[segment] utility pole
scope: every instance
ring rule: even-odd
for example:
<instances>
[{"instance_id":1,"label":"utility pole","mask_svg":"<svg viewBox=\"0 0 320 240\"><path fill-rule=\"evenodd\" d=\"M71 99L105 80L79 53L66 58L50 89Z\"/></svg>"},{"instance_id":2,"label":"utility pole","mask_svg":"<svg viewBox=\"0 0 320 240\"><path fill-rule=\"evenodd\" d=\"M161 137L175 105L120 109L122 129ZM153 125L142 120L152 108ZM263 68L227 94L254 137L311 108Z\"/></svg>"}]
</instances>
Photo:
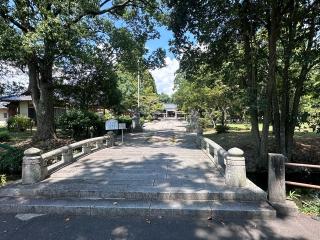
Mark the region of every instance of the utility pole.
<instances>
[{"instance_id":1,"label":"utility pole","mask_svg":"<svg viewBox=\"0 0 320 240\"><path fill-rule=\"evenodd\" d=\"M140 108L140 78L139 63L139 59L138 61L138 111Z\"/></svg>"}]
</instances>

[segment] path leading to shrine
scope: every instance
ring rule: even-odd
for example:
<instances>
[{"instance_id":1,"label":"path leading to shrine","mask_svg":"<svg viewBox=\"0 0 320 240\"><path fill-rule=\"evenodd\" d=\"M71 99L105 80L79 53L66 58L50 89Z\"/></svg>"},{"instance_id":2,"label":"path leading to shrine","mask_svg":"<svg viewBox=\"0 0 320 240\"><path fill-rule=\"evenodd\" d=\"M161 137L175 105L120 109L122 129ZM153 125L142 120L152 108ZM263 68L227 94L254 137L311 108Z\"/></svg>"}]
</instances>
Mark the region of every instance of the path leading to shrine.
<instances>
[{"instance_id":1,"label":"path leading to shrine","mask_svg":"<svg viewBox=\"0 0 320 240\"><path fill-rule=\"evenodd\" d=\"M185 122L176 120L166 120L147 124L143 133L127 134L123 143L110 148L105 148L81 158L75 162L53 173L50 177L39 183L25 186L17 184L0 191L1 201L10 211L16 204L23 212L31 208L38 212L59 212L70 211L77 214L100 215L110 215L114 216L125 215L187 215L207 217L214 215L226 216L273 217L276 213L266 202L266 194L249 180L245 188L234 188L226 186L223 174L215 166L208 156L196 146L195 141L196 136L185 132ZM11 199L12 204L5 205Z\"/></svg>"}]
</instances>

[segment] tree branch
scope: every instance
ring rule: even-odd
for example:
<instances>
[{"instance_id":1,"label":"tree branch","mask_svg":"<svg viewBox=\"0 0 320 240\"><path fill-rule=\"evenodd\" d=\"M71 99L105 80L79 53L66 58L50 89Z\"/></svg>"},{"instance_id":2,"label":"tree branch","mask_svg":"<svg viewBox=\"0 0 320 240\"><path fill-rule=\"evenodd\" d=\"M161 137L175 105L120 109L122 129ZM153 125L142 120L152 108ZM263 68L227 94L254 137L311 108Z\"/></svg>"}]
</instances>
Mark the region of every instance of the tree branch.
<instances>
[{"instance_id":1,"label":"tree branch","mask_svg":"<svg viewBox=\"0 0 320 240\"><path fill-rule=\"evenodd\" d=\"M88 16L92 16L92 17L100 15L107 13L110 13L115 10L119 8L122 8L128 5L132 0L127 0L123 2L123 3L115 5L109 8L103 10L97 11L87 11L80 15L75 19L71 22L74 23L76 23L80 21L83 17ZM104 4L103 2L102 6L108 2L109 1L104 1Z\"/></svg>"},{"instance_id":2,"label":"tree branch","mask_svg":"<svg viewBox=\"0 0 320 240\"><path fill-rule=\"evenodd\" d=\"M17 21L11 16L6 14L3 10L0 10L0 16L5 20L10 22L21 30L26 33L30 31L29 30L28 28Z\"/></svg>"},{"instance_id":3,"label":"tree branch","mask_svg":"<svg viewBox=\"0 0 320 240\"><path fill-rule=\"evenodd\" d=\"M100 4L100 7L103 7L106 3L110 2L110 0L106 0Z\"/></svg>"}]
</instances>

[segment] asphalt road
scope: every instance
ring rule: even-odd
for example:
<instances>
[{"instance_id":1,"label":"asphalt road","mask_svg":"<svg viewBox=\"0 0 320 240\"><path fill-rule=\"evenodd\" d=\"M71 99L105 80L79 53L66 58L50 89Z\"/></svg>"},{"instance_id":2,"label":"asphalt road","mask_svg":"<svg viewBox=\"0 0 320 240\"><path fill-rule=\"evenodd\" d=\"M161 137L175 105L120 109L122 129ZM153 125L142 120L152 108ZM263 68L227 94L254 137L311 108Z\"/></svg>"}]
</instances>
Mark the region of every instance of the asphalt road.
<instances>
[{"instance_id":1,"label":"asphalt road","mask_svg":"<svg viewBox=\"0 0 320 240\"><path fill-rule=\"evenodd\" d=\"M159 217L154 219L134 218L118 218L75 216L49 215L36 216L8 214L0 214L0 239L17 240L21 239L46 240L72 239L77 240L99 239L108 240L132 239L143 240L168 239L172 240L177 239L202 239L206 240L217 239L225 240L244 239L300 239L309 239L320 240L320 222L312 219L310 217L301 215L297 217L271 220L267 221L263 220L245 221L241 220L225 221L217 219L210 220L186 219L178 218L168 219L163 217Z\"/></svg>"}]
</instances>

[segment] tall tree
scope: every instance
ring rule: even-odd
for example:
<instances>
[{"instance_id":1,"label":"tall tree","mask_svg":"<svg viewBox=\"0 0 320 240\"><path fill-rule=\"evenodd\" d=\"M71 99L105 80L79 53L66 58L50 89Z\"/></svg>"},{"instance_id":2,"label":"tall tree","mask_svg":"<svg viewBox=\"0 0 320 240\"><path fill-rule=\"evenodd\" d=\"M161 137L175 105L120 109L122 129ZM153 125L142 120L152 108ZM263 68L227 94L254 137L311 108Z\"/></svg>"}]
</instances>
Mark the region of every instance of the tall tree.
<instances>
[{"instance_id":1,"label":"tall tree","mask_svg":"<svg viewBox=\"0 0 320 240\"><path fill-rule=\"evenodd\" d=\"M247 91L249 112L251 120L252 130L259 166L265 165L268 149L269 125L273 124L274 132L280 147L279 151L287 155L290 159L291 155L294 130L297 122L300 100L304 93L304 89L310 72L319 64L319 1L276 0L264 1L188 1L166 0L171 11L169 23L175 34L175 38L173 42L177 56L182 56L181 68L185 71L194 72L196 67L205 63L214 69L220 69L223 64L232 63L239 66L239 74L236 78L241 86ZM260 134L258 126L259 119L259 111L263 115L263 129Z\"/></svg>"},{"instance_id":2,"label":"tall tree","mask_svg":"<svg viewBox=\"0 0 320 240\"><path fill-rule=\"evenodd\" d=\"M154 30L154 22L150 16L157 15L157 1L129 0L121 0L117 1L105 0L90 0L86 1L70 0L66 1L54 0L3 0L0 4L0 59L21 64L26 65L28 69L29 79L29 88L32 93L33 104L37 115L37 131L34 139L43 140L54 137L53 96L54 91L53 76L54 69L57 59L71 55L75 52L82 42L89 39L93 35L106 35L105 39L107 43L109 39L106 33L111 28L116 27L118 22L124 24L126 29L136 33L136 41L144 42L149 38L158 36ZM122 39L118 39L119 45ZM96 27L100 25L100 29Z\"/></svg>"}]
</instances>

